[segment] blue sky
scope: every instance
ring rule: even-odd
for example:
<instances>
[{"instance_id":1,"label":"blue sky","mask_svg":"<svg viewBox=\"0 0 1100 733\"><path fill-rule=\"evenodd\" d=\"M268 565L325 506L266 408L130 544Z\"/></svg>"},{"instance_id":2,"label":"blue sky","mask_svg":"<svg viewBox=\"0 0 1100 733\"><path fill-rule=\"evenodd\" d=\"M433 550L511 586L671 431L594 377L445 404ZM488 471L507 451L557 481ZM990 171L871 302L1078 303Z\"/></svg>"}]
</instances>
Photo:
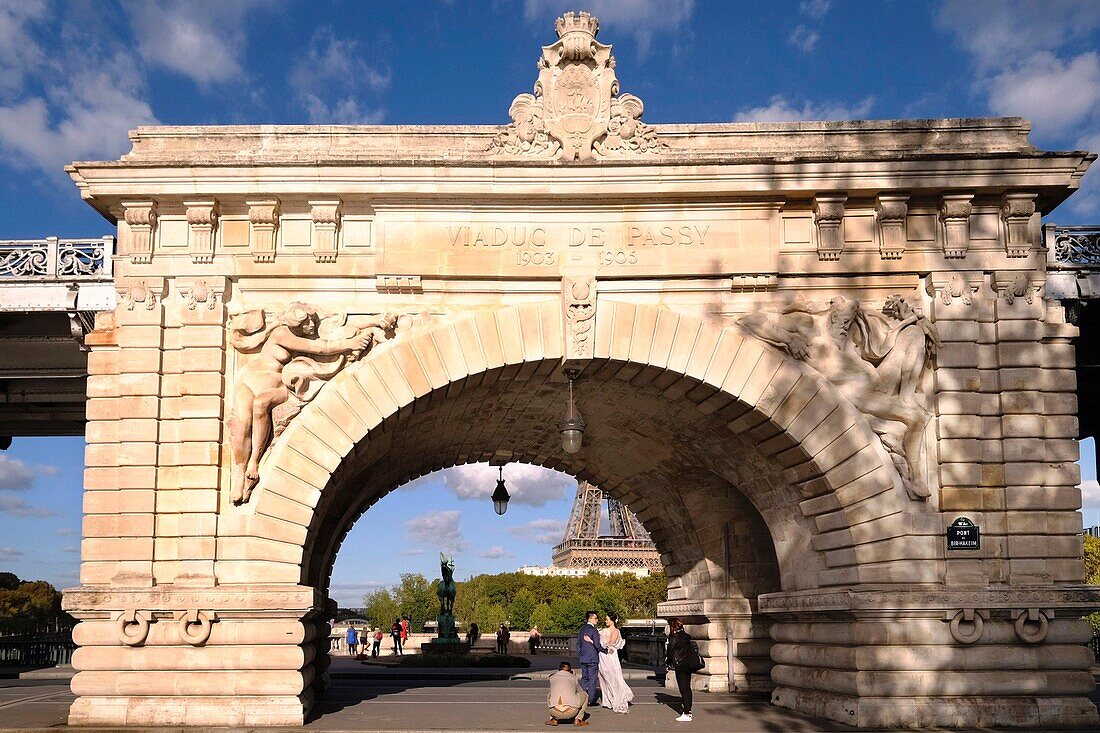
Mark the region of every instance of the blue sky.
<instances>
[{"instance_id":1,"label":"blue sky","mask_svg":"<svg viewBox=\"0 0 1100 733\"><path fill-rule=\"evenodd\" d=\"M614 45L622 88L643 98L647 122L674 122L1021 115L1034 121L1033 142L1046 149L1100 149L1100 1L1001 2L992 0L848 2L821 0L778 2L594 0L584 3L532 0L377 2L230 2L0 0L0 239L111 234L110 226L82 202L61 167L74 159L112 159L128 150L127 130L141 124L369 123L396 124L505 123L510 99L533 86L538 47L554 40L552 19L564 9L588 9L601 18L600 40ZM523 562L549 562L548 529L563 525L573 493L567 479L531 475L528 504L515 504L503 520L493 516L486 500L459 498L482 485L476 476L430 477L381 501L357 525L342 551L333 580L342 603L355 599L366 585L392 582L402 569L436 573L431 537L448 536L464 548L458 574L512 569ZM75 582L80 504L81 440L18 440L0 464L0 563L21 574L67 585ZM1085 178L1084 188L1049 218L1062 224L1100 221L1100 173ZM1100 509L1100 490L1089 459L1084 468L1090 523ZM429 504L448 514L421 518Z\"/></svg>"}]
</instances>

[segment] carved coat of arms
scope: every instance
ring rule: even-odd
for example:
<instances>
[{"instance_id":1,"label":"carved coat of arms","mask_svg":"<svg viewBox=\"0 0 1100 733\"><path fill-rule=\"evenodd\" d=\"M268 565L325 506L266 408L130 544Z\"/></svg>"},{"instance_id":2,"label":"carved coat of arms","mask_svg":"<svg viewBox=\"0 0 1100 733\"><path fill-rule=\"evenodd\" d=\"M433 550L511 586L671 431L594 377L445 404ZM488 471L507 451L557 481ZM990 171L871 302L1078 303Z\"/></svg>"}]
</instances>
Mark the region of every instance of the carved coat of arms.
<instances>
[{"instance_id":1,"label":"carved coat of arms","mask_svg":"<svg viewBox=\"0 0 1100 733\"><path fill-rule=\"evenodd\" d=\"M657 141L654 129L640 121L643 107L640 99L631 95L618 96L619 88L611 46L596 41L600 22L586 12L564 14L555 22L559 41L543 48L538 62L539 76L532 94L522 94L516 97L510 109L513 122L501 131L489 147L490 152L511 155L533 155L570 160L590 160L594 158L658 152L668 147Z\"/></svg>"}]
</instances>

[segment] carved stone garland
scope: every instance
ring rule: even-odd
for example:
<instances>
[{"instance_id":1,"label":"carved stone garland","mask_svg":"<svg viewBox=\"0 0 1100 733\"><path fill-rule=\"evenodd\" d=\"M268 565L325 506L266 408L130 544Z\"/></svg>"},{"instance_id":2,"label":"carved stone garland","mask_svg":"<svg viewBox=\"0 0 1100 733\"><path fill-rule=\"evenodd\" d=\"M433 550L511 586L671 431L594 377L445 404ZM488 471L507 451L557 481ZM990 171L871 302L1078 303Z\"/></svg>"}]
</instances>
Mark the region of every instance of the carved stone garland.
<instances>
[{"instance_id":1,"label":"carved stone garland","mask_svg":"<svg viewBox=\"0 0 1100 733\"><path fill-rule=\"evenodd\" d=\"M585 12L565 14L556 21L557 42L543 48L538 64L539 76L532 94L519 94L508 111L513 121L500 132L489 146L489 152L506 155L582 160L656 153L667 150L667 145L659 141L653 127L641 121L644 105L638 97L628 94L620 96L612 47L595 41L600 21Z\"/></svg>"}]
</instances>

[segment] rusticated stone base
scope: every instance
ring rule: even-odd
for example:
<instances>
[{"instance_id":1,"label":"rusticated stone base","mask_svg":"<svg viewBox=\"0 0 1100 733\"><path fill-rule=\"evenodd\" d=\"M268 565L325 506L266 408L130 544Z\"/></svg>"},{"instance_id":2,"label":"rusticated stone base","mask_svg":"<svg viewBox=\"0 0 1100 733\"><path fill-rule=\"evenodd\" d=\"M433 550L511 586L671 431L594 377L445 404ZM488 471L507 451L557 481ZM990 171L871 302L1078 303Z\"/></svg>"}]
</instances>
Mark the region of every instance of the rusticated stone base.
<instances>
[{"instance_id":1,"label":"rusticated stone base","mask_svg":"<svg viewBox=\"0 0 1100 733\"><path fill-rule=\"evenodd\" d=\"M770 698L773 704L809 715L839 721L858 728L887 729L964 728L1019 728L1037 730L1064 728L1095 728L1097 724L1096 706L1085 697L1049 697L977 698L955 697L915 698L884 697L880 698L860 697L777 686Z\"/></svg>"},{"instance_id":2,"label":"rusticated stone base","mask_svg":"<svg viewBox=\"0 0 1100 733\"><path fill-rule=\"evenodd\" d=\"M761 597L760 609L772 616L773 704L863 728L953 728L998 727L1036 729L1095 727L1099 723L1096 708L1087 696L1094 689L1091 652L1083 645L1092 634L1080 614L1097 592L1045 588L963 592L940 589L917 593L861 590L772 594Z\"/></svg>"},{"instance_id":3,"label":"rusticated stone base","mask_svg":"<svg viewBox=\"0 0 1100 733\"><path fill-rule=\"evenodd\" d=\"M216 727L299 727L304 724L306 712L312 707L313 693L307 692L301 695L221 696L81 696L70 706L69 725L102 727L125 726L158 727L185 726Z\"/></svg>"}]
</instances>

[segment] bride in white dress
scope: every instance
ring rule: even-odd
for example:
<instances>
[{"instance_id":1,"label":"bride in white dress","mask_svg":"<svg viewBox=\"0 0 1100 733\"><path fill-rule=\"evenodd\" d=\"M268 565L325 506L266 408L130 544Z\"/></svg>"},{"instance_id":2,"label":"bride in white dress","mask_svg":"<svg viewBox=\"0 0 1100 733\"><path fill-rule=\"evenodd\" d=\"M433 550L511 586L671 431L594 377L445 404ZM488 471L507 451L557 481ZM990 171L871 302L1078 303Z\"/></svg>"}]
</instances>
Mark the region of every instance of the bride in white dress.
<instances>
[{"instance_id":1,"label":"bride in white dress","mask_svg":"<svg viewBox=\"0 0 1100 733\"><path fill-rule=\"evenodd\" d=\"M612 709L616 713L627 713L634 694L624 679L618 653L625 647L625 642L617 626L618 618L613 612L605 618L606 627L599 633L601 642L610 652L599 655L599 682L601 690L601 706Z\"/></svg>"}]
</instances>

